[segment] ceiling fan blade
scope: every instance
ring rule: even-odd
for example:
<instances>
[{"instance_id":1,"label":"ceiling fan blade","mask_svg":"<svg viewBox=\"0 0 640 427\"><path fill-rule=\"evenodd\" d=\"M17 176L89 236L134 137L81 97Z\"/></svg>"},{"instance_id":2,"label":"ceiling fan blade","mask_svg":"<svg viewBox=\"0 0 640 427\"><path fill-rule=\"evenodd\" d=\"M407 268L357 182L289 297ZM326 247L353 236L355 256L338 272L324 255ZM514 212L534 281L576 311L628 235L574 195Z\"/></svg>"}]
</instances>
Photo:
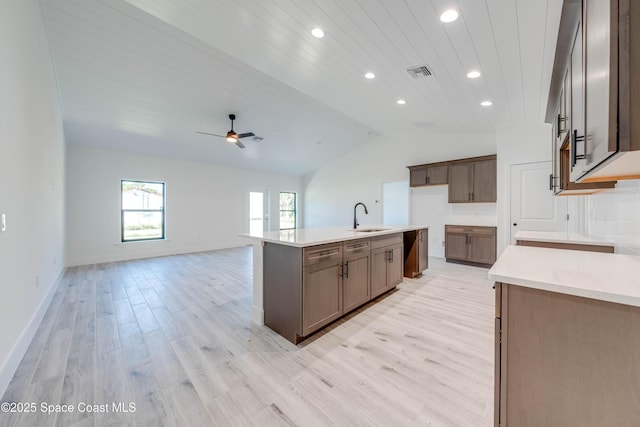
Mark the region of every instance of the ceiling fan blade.
<instances>
[{"instance_id":1,"label":"ceiling fan blade","mask_svg":"<svg viewBox=\"0 0 640 427\"><path fill-rule=\"evenodd\" d=\"M255 136L255 134L251 132L246 133L238 134L237 133L237 138L243 138L248 137Z\"/></svg>"},{"instance_id":2,"label":"ceiling fan blade","mask_svg":"<svg viewBox=\"0 0 640 427\"><path fill-rule=\"evenodd\" d=\"M211 133L196 131L196 133L201 134L213 136L219 137L223 137L223 138L226 136Z\"/></svg>"},{"instance_id":3,"label":"ceiling fan blade","mask_svg":"<svg viewBox=\"0 0 640 427\"><path fill-rule=\"evenodd\" d=\"M235 145L242 149L245 148L245 145L243 144L239 141L235 142Z\"/></svg>"}]
</instances>

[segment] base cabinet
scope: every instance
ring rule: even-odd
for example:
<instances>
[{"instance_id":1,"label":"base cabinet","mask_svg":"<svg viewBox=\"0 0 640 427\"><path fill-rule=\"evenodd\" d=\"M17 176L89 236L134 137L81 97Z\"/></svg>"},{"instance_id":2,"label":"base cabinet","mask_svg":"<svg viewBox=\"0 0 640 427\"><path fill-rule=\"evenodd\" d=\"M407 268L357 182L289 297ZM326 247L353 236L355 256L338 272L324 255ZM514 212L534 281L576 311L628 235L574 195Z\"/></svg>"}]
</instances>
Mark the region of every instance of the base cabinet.
<instances>
[{"instance_id":1,"label":"base cabinet","mask_svg":"<svg viewBox=\"0 0 640 427\"><path fill-rule=\"evenodd\" d=\"M445 225L445 258L449 261L454 261L484 265L492 265L496 260L496 227L472 226Z\"/></svg>"},{"instance_id":2,"label":"base cabinet","mask_svg":"<svg viewBox=\"0 0 640 427\"><path fill-rule=\"evenodd\" d=\"M640 348L640 307L631 306L501 283L496 283L495 362L495 427L566 427L637 426L640 419L640 363L636 363Z\"/></svg>"},{"instance_id":3,"label":"base cabinet","mask_svg":"<svg viewBox=\"0 0 640 427\"><path fill-rule=\"evenodd\" d=\"M373 298L396 287L403 279L403 233L302 248L265 242L263 249L263 277L264 321L267 326L295 344L337 319L368 302Z\"/></svg>"},{"instance_id":4,"label":"base cabinet","mask_svg":"<svg viewBox=\"0 0 640 427\"><path fill-rule=\"evenodd\" d=\"M419 230L409 231L404 233L404 276L406 277L413 278L422 275L422 272L428 268L428 229L423 229Z\"/></svg>"}]
</instances>

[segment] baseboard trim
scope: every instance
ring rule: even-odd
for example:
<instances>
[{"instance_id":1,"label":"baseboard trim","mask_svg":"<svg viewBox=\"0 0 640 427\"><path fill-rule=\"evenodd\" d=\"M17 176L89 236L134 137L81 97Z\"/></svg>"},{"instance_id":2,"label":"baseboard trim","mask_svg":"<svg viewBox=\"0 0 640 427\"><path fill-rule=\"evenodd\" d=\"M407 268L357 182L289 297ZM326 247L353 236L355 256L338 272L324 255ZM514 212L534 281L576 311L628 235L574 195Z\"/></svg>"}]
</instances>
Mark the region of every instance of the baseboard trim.
<instances>
[{"instance_id":1,"label":"baseboard trim","mask_svg":"<svg viewBox=\"0 0 640 427\"><path fill-rule=\"evenodd\" d=\"M247 246L247 243L232 242L228 243L213 245L205 245L197 247L177 248L165 248L134 252L127 252L102 256L98 256L85 258L69 258L67 255L67 267L87 265L142 259L183 254L202 252L225 249ZM127 246L119 245L118 248L124 248Z\"/></svg>"},{"instance_id":2,"label":"baseboard trim","mask_svg":"<svg viewBox=\"0 0 640 427\"><path fill-rule=\"evenodd\" d=\"M251 321L256 324L262 326L264 325L264 311L262 308L252 305L251 308Z\"/></svg>"},{"instance_id":3,"label":"baseboard trim","mask_svg":"<svg viewBox=\"0 0 640 427\"><path fill-rule=\"evenodd\" d=\"M34 313L11 350L0 369L0 397L4 395L17 369L30 345L58 287L64 274L65 269L63 267L58 273L57 278L51 283L47 292L36 309Z\"/></svg>"}]
</instances>

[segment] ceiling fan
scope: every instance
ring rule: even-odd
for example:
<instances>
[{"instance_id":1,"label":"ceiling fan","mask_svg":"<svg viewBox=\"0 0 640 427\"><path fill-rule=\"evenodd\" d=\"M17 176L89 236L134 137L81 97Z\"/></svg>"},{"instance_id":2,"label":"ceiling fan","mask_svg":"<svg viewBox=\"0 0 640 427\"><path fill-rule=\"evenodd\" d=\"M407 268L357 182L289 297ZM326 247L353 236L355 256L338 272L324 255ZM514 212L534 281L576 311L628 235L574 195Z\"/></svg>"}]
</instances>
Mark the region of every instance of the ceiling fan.
<instances>
[{"instance_id":1,"label":"ceiling fan","mask_svg":"<svg viewBox=\"0 0 640 427\"><path fill-rule=\"evenodd\" d=\"M225 135L221 135L210 133L197 131L196 133L213 136L225 138L227 142L232 143L241 148L245 148L245 145L241 143L239 139L249 137L255 137L255 134L253 132L241 133L239 134L234 131L233 127L233 123L236 118L236 114L229 114L229 118L231 121L231 130Z\"/></svg>"}]
</instances>

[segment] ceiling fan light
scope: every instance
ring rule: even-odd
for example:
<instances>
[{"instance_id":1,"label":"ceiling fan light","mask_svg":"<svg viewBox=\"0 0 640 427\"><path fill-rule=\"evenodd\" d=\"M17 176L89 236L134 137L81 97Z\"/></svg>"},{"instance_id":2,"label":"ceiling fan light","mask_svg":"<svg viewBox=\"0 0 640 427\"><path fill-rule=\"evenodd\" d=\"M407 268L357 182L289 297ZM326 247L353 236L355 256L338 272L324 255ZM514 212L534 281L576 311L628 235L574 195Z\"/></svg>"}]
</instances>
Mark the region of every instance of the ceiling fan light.
<instances>
[{"instance_id":1,"label":"ceiling fan light","mask_svg":"<svg viewBox=\"0 0 640 427\"><path fill-rule=\"evenodd\" d=\"M226 139L227 142L231 143L235 143L237 142L237 138L236 138L232 136L228 136Z\"/></svg>"}]
</instances>

